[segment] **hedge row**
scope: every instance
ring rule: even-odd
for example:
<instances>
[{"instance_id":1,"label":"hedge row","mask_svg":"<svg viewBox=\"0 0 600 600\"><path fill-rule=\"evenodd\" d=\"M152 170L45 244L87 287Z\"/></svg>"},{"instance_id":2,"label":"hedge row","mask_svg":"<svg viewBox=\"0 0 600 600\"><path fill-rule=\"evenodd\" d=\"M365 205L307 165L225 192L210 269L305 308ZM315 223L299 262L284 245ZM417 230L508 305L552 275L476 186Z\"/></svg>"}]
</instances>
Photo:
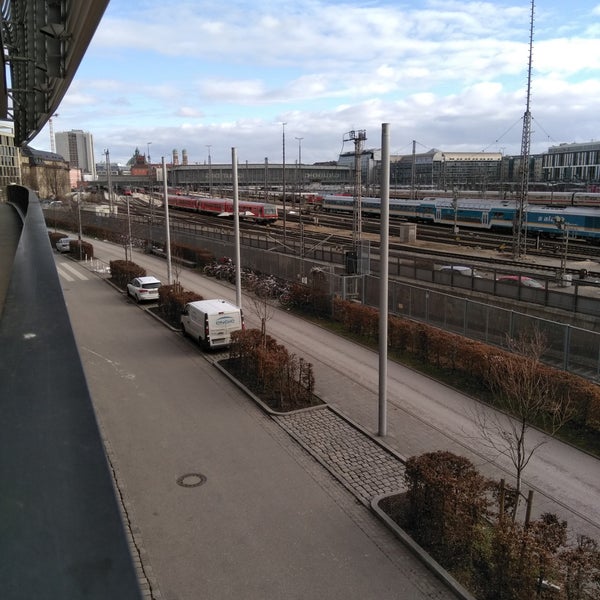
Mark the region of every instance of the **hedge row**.
<instances>
[{"instance_id":1,"label":"hedge row","mask_svg":"<svg viewBox=\"0 0 600 600\"><path fill-rule=\"evenodd\" d=\"M133 279L137 277L146 276L146 270L142 267L131 261L119 260L112 260L110 264L111 279L114 284L121 289L126 289L128 283Z\"/></svg>"},{"instance_id":2,"label":"hedge row","mask_svg":"<svg viewBox=\"0 0 600 600\"><path fill-rule=\"evenodd\" d=\"M436 451L407 459L404 478L407 489L406 495L393 496L382 501L382 508L480 600L529 600L533 598L551 598L555 600L590 600L597 598L600 579L600 550L596 541L584 535L578 535L576 542L569 541L567 521L559 521L555 514L545 513L537 520L524 524L514 521L503 511L499 492L505 488L501 483L483 477L468 459L446 451ZM554 585L550 590L547 581Z\"/></svg>"},{"instance_id":3,"label":"hedge row","mask_svg":"<svg viewBox=\"0 0 600 600\"><path fill-rule=\"evenodd\" d=\"M233 332L227 368L250 389L254 392L274 410L283 412L311 406L320 403L314 396L314 377L312 365L288 351L285 347L277 343L271 336L264 334L258 328Z\"/></svg>"},{"instance_id":4,"label":"hedge row","mask_svg":"<svg viewBox=\"0 0 600 600\"><path fill-rule=\"evenodd\" d=\"M191 291L184 290L179 282L169 285L164 285L159 288L159 311L162 318L174 327L180 327L180 316L183 309L187 303L204 299L203 296Z\"/></svg>"},{"instance_id":5,"label":"hedge row","mask_svg":"<svg viewBox=\"0 0 600 600\"><path fill-rule=\"evenodd\" d=\"M69 253L73 258L82 260L94 258L94 253L93 244L83 241L71 239ZM58 232L49 232L50 243L54 250L57 242L61 239L69 236L66 234ZM79 251L81 246L81 252Z\"/></svg>"},{"instance_id":6,"label":"hedge row","mask_svg":"<svg viewBox=\"0 0 600 600\"><path fill-rule=\"evenodd\" d=\"M408 320L400 317L390 316L388 320L388 343L391 350L399 355L411 356L426 364L450 371L470 381L475 385L490 392L489 379L490 365L492 361L509 357L513 354L496 347L479 342L424 324ZM549 381L558 401L569 402L573 408L571 420L575 425L600 430L600 388L592 382L571 373L541 364L538 366L540 378ZM379 328L379 312L373 308L335 298L333 311L334 319L342 324L346 331L370 341L377 341Z\"/></svg>"}]
</instances>

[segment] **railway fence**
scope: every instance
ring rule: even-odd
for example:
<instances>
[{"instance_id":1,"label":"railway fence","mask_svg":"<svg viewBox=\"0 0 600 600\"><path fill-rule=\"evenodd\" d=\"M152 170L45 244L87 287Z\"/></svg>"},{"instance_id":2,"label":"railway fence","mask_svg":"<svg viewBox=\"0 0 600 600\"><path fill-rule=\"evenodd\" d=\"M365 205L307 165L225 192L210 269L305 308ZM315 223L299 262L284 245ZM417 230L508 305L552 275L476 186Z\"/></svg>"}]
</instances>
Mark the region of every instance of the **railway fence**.
<instances>
[{"instance_id":1,"label":"railway fence","mask_svg":"<svg viewBox=\"0 0 600 600\"><path fill-rule=\"evenodd\" d=\"M506 347L508 338L537 329L547 339L547 350L543 359L550 364L595 381L600 381L600 332L591 328L600 314L600 289L586 295L575 285L565 288L551 288L547 280L544 289L499 285L493 277L469 277L438 271L420 257L403 256L390 261L388 306L391 313L425 323L500 347ZM268 273L289 281L310 282L311 274L318 273L321 288L344 299L355 300L375 307L379 305L379 265L376 257L369 261L371 275L348 274L348 255L344 248L334 242L302 247L297 239L289 237L284 244L280 232L240 232L244 267L260 273ZM234 255L234 236L230 228L192 223L171 223L171 243L206 249L217 257ZM165 242L164 226L141 219L132 221L132 235L159 245ZM85 224L124 232L123 224L119 219L87 214ZM570 315L571 319L556 320L533 312L535 306L545 310L561 310L563 316ZM521 301L522 310L494 305L483 299L483 294L498 298L509 304ZM578 326L576 322L584 322L587 326Z\"/></svg>"}]
</instances>

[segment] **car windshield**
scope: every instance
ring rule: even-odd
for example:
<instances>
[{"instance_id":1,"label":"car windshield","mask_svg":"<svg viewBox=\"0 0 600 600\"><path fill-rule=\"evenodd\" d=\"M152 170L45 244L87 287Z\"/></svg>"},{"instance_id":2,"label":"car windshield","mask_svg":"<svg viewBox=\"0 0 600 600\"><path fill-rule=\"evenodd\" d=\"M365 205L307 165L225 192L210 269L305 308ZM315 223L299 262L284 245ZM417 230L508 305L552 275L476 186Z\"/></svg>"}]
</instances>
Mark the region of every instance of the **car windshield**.
<instances>
[{"instance_id":1,"label":"car windshield","mask_svg":"<svg viewBox=\"0 0 600 600\"><path fill-rule=\"evenodd\" d=\"M147 289L156 289L160 287L160 282L155 282L151 283L144 283L142 286L142 288Z\"/></svg>"}]
</instances>

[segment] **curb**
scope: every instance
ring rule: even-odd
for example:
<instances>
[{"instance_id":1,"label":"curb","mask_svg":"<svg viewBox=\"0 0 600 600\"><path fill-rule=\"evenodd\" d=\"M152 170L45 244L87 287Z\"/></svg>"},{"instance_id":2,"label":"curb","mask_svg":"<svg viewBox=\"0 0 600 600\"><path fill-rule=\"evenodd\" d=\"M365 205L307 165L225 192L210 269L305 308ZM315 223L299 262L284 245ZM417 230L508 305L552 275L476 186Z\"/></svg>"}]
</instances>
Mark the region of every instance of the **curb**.
<instances>
[{"instance_id":1,"label":"curb","mask_svg":"<svg viewBox=\"0 0 600 600\"><path fill-rule=\"evenodd\" d=\"M371 502L371 510L402 543L441 581L462 600L476 600L476 598L454 578L418 544L401 528L379 507L379 502L392 495L383 495L374 498Z\"/></svg>"}]
</instances>

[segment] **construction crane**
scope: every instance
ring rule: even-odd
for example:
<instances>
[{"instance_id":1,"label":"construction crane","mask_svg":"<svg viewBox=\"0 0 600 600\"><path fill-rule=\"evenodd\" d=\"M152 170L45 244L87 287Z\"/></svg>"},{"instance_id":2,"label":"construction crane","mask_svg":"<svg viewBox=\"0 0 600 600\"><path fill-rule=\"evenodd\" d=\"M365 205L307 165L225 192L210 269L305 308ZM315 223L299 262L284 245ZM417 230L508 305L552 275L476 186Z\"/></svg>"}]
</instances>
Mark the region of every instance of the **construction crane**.
<instances>
[{"instance_id":1,"label":"construction crane","mask_svg":"<svg viewBox=\"0 0 600 600\"><path fill-rule=\"evenodd\" d=\"M526 216L528 208L528 195L530 148L531 134L531 114L530 109L531 87L532 56L533 44L534 6L535 0L531 0L530 34L529 45L528 76L527 82L526 109L523 118L523 125L521 147L521 171L520 186L515 215L515 220L513 228L513 259L521 259L526 253L527 234L526 227L527 220Z\"/></svg>"}]
</instances>

